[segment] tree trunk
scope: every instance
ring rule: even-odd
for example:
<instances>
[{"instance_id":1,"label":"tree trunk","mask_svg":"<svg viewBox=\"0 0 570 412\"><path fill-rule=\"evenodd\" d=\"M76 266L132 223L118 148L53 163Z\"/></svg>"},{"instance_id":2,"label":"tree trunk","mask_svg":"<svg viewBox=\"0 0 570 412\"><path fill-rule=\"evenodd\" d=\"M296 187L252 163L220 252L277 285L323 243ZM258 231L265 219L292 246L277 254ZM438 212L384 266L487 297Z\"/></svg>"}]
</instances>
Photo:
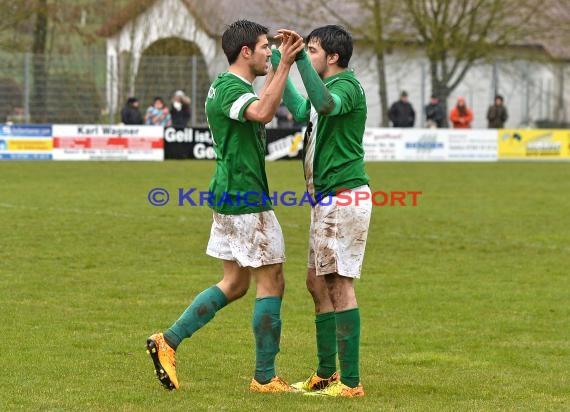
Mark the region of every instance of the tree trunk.
<instances>
[{"instance_id":1,"label":"tree trunk","mask_svg":"<svg viewBox=\"0 0 570 412\"><path fill-rule=\"evenodd\" d=\"M384 21L383 8L380 0L375 0L373 4L374 27L375 31L374 41L379 87L379 98L381 109L381 127L389 127L388 108L388 103L386 79L386 71L384 51Z\"/></svg>"},{"instance_id":2,"label":"tree trunk","mask_svg":"<svg viewBox=\"0 0 570 412\"><path fill-rule=\"evenodd\" d=\"M389 127L388 108L388 102L386 80L386 75L384 54L382 50L378 50L376 56L377 68L379 83L379 96L381 107L381 127Z\"/></svg>"},{"instance_id":3,"label":"tree trunk","mask_svg":"<svg viewBox=\"0 0 570 412\"><path fill-rule=\"evenodd\" d=\"M31 106L31 110L33 118L36 123L42 123L47 122L47 72L45 50L46 52L47 38L48 19L47 10L47 0L37 0L36 20L33 37L33 78L34 82L33 97Z\"/></svg>"},{"instance_id":4,"label":"tree trunk","mask_svg":"<svg viewBox=\"0 0 570 412\"><path fill-rule=\"evenodd\" d=\"M437 68L438 66L437 61L430 59L430 68L431 82L432 92L438 99L441 107L444 113L443 126L445 128L449 127L448 116L448 109L447 100L449 96L450 91L439 77Z\"/></svg>"},{"instance_id":5,"label":"tree trunk","mask_svg":"<svg viewBox=\"0 0 570 412\"><path fill-rule=\"evenodd\" d=\"M565 81L564 65L558 62L557 67L557 74L558 90L555 109L554 116L554 121L558 124L557 127L565 127L562 125L566 123L566 111L564 99Z\"/></svg>"}]
</instances>

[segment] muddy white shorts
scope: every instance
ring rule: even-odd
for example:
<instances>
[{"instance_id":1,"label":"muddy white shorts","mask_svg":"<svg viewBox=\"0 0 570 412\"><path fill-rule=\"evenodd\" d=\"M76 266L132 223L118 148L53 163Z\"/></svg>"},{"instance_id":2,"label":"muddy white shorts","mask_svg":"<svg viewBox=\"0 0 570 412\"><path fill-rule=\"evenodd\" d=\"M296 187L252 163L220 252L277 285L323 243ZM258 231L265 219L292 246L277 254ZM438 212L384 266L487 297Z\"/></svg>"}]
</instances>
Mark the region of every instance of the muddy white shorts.
<instances>
[{"instance_id":1,"label":"muddy white shorts","mask_svg":"<svg viewBox=\"0 0 570 412\"><path fill-rule=\"evenodd\" d=\"M285 254L284 241L281 228L273 211L266 211L258 213L231 215L221 214L214 212L210 237L207 247L206 254L220 259L235 261L242 267L258 267L271 264L281 263L285 261Z\"/></svg>"},{"instance_id":2,"label":"muddy white shorts","mask_svg":"<svg viewBox=\"0 0 570 412\"><path fill-rule=\"evenodd\" d=\"M354 278L359 278L363 261L372 207L371 195L366 200L358 199L358 205L355 196L355 192L366 192L370 195L370 189L367 185L353 189L349 192L343 192L340 201L341 205L336 204L339 200L336 196L332 197L332 201L325 199L326 206L318 203L311 210L308 268L315 269L317 276L333 273L337 273L342 276ZM348 197L352 198L350 203Z\"/></svg>"}]
</instances>

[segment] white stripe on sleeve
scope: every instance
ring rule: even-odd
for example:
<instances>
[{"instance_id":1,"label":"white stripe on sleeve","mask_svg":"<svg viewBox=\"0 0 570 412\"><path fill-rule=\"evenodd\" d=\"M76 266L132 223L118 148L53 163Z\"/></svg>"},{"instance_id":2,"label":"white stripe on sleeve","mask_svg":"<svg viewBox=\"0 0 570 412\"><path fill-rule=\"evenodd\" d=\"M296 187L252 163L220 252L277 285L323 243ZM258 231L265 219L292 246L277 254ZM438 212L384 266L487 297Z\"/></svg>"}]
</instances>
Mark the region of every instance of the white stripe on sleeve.
<instances>
[{"instance_id":1,"label":"white stripe on sleeve","mask_svg":"<svg viewBox=\"0 0 570 412\"><path fill-rule=\"evenodd\" d=\"M229 114L231 119L238 120L239 115L241 110L245 103L251 99L252 97L256 97L256 95L252 93L247 93L242 95L235 101L231 107L230 112Z\"/></svg>"}]
</instances>

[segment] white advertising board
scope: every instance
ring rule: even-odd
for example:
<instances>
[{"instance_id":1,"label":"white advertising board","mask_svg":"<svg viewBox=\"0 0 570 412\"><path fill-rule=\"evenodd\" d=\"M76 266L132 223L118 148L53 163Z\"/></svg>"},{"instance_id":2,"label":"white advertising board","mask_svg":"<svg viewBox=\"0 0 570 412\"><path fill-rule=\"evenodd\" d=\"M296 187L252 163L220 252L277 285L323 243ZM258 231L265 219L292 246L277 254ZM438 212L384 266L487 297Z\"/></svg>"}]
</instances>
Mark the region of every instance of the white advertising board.
<instances>
[{"instance_id":1,"label":"white advertising board","mask_svg":"<svg viewBox=\"0 0 570 412\"><path fill-rule=\"evenodd\" d=\"M53 125L53 160L119 160L142 161L162 161L164 157L163 126L128 126L120 125L116 126L90 125Z\"/></svg>"}]
</instances>

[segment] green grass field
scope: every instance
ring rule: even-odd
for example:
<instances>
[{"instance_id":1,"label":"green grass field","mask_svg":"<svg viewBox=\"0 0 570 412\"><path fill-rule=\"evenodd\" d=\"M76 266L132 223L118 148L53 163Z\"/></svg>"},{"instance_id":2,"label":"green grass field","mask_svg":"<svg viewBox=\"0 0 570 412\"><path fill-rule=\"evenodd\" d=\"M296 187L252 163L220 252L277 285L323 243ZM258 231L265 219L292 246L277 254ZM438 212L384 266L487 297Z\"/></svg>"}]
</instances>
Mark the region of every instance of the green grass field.
<instances>
[{"instance_id":1,"label":"green grass field","mask_svg":"<svg viewBox=\"0 0 570 412\"><path fill-rule=\"evenodd\" d=\"M569 164L561 163L438 164L434 163L368 163L373 190L423 191L416 207L376 207L373 212L363 276L356 286L362 313L361 375L368 396L357 400L310 398L298 394L264 395L248 393L254 365L254 347L250 323L254 292L222 310L210 324L181 345L177 358L181 391L172 393L162 390L143 347L147 336L172 324L197 292L220 280L221 264L204 254L212 215L207 207L150 206L146 198L150 188L164 187L174 195L178 187L206 190L214 167L211 162L172 161L163 163L0 162L0 300L3 343L0 383L0 410L258 410L271 411L364 410L460 411L469 410L570 410L570 195ZM276 212L284 231L288 260L285 266L287 284L282 313L283 333L277 372L288 381L304 380L315 366L313 307L304 283L309 207L277 207ZM271 191L303 191L302 171L298 162L278 162L267 165Z\"/></svg>"}]
</instances>

